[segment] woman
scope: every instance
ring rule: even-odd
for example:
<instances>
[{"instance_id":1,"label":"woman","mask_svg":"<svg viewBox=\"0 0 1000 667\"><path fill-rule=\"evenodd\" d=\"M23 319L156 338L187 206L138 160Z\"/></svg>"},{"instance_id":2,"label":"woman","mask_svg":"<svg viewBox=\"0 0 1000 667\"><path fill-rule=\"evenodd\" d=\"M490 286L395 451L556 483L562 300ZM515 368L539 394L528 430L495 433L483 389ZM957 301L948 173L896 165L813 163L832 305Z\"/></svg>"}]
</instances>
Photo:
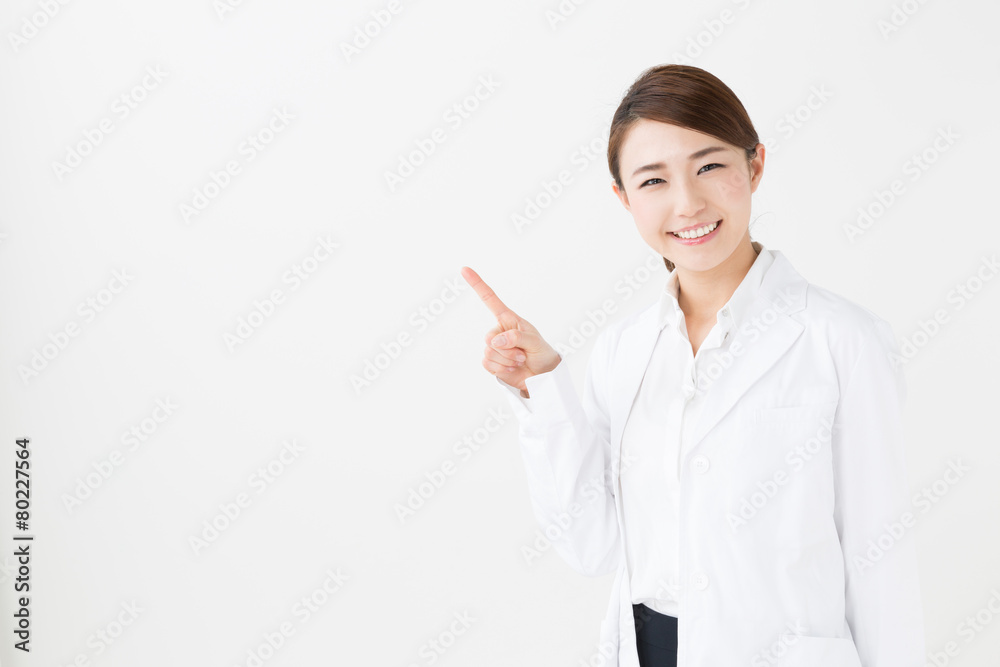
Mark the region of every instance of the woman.
<instances>
[{"instance_id":1,"label":"woman","mask_svg":"<svg viewBox=\"0 0 1000 667\"><path fill-rule=\"evenodd\" d=\"M805 667L917 667L924 664L923 625L900 417L906 386L891 357L896 349L891 326L865 308L803 279L783 254L751 240L748 229L752 195L762 179L765 151L741 102L723 82L696 66L666 65L647 69L631 86L614 115L607 149L613 191L634 218L640 237L661 256L670 272L660 299L599 333L588 363L582 401L561 358L531 324L506 307L471 268L461 270L499 322L487 335L483 364L505 390L517 419L533 508L557 552L575 571L594 576L617 572L599 647L606 665L712 667L790 665Z\"/></svg>"}]
</instances>

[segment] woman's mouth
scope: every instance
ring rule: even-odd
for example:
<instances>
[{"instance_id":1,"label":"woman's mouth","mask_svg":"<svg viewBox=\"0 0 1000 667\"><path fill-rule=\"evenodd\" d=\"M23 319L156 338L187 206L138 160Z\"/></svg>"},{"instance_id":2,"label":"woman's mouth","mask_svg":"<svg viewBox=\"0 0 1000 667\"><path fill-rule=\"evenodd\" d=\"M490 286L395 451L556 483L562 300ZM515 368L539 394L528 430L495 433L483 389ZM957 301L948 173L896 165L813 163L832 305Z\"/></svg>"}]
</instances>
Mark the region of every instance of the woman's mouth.
<instances>
[{"instance_id":1,"label":"woman's mouth","mask_svg":"<svg viewBox=\"0 0 1000 667\"><path fill-rule=\"evenodd\" d=\"M721 226L722 220L704 225L698 228L681 232L669 232L679 243L687 245L694 245L703 243L712 238Z\"/></svg>"}]
</instances>

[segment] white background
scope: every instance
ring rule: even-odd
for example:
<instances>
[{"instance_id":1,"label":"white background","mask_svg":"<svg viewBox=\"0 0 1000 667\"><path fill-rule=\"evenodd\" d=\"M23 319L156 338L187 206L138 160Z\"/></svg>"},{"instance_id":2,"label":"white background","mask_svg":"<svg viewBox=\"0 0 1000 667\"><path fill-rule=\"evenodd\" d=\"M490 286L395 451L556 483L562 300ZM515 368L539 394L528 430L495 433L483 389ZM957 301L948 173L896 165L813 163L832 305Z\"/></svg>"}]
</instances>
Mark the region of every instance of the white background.
<instances>
[{"instance_id":1,"label":"white background","mask_svg":"<svg viewBox=\"0 0 1000 667\"><path fill-rule=\"evenodd\" d=\"M946 664L979 667L1000 653L1000 620L986 605L1000 603L1000 460L996 424L1000 279L976 283L978 271L1000 248L996 207L998 6L988 2L582 2L556 3L401 0L401 12L385 14L386 2L246 1L228 11L208 0L162 3L9 1L0 12L0 433L4 454L0 506L0 662L19 665L252 665L263 644L264 665L452 665L578 665L593 658L612 579L577 576L551 549L530 560L523 550L537 539L515 429L502 389L479 363L492 316L458 274L468 264L554 345L583 332L580 354L566 355L579 388L594 334L588 315L612 298L615 320L657 299L667 273L642 269L651 252L612 192L604 148L610 118L631 81L648 66L681 61L708 69L737 92L769 149L751 220L753 238L784 253L807 279L862 304L892 323L899 342L919 343L906 363L908 464L914 494L935 483L956 459L969 468L916 523L929 653L957 643ZM31 654L14 651L14 440L31 438ZM859 236L844 232L897 178L906 188ZM393 188L386 179L438 127L446 138ZM195 216L181 213L231 159L241 168ZM405 521L397 509L449 460L455 468ZM264 488L250 478L294 440L300 450ZM455 124L446 113L475 93L481 77L497 83ZM279 288L285 298L268 317L251 317L256 303ZM555 199L539 197L564 168L573 180ZM316 269L296 288L283 277L295 264ZM264 640L284 623L295 630L274 652ZM529 225L514 225L530 199L544 205ZM243 492L251 500L232 521L220 513ZM342 51L366 26L374 36L352 56ZM294 116L279 132L264 133L276 109ZM249 161L244 142L259 133L270 141ZM966 282L979 291L959 308L952 290ZM340 247L310 264L319 237ZM305 619L295 605L310 595L323 602ZM462 613L475 620L456 638L448 633ZM346 578L332 594L322 590L329 571ZM232 346L241 318L260 324ZM491 410L507 415L502 429L487 433ZM122 436L134 427L147 432L133 449ZM114 126L98 143L89 141L104 118ZM178 406L158 423L157 399ZM486 434L475 452L455 443ZM938 310L947 321L921 335ZM914 172L912 159L926 153L927 169ZM627 277L643 286L632 294L620 288ZM85 152L68 172L55 166ZM963 631L980 610L981 630ZM136 107L122 116L122 94ZM379 366L359 388L368 363ZM121 605L142 608L133 620Z\"/></svg>"}]
</instances>

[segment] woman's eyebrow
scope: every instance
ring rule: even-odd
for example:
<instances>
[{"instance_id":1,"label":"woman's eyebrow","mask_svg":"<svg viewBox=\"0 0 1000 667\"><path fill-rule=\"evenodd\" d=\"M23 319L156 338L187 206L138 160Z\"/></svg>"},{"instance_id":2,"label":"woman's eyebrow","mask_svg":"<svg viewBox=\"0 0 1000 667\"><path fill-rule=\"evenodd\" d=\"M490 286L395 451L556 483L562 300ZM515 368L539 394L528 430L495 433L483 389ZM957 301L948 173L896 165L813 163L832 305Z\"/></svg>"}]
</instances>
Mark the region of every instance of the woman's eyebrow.
<instances>
[{"instance_id":1,"label":"woman's eyebrow","mask_svg":"<svg viewBox=\"0 0 1000 667\"><path fill-rule=\"evenodd\" d=\"M699 150L693 153L688 157L688 161L693 161L712 153L727 150L724 146L711 146ZM645 165L640 167L633 172L631 176L633 177L642 172L647 171L652 171L665 168L667 166L662 161Z\"/></svg>"}]
</instances>

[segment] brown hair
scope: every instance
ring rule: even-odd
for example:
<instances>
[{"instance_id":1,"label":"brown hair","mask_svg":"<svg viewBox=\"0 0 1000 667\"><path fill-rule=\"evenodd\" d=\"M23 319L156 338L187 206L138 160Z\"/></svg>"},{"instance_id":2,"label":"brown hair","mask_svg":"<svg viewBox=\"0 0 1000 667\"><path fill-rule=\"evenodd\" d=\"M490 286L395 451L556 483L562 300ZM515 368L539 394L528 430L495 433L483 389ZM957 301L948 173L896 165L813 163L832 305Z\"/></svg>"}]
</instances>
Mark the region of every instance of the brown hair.
<instances>
[{"instance_id":1,"label":"brown hair","mask_svg":"<svg viewBox=\"0 0 1000 667\"><path fill-rule=\"evenodd\" d=\"M743 105L733 91L715 76L698 67L676 64L653 66L641 73L625 94L612 119L608 144L608 162L610 171L618 188L624 192L620 171L620 154L629 131L639 118L668 123L707 134L745 150L748 164L756 157L756 145L760 142L757 133ZM674 271L674 263L663 257L667 270Z\"/></svg>"}]
</instances>

